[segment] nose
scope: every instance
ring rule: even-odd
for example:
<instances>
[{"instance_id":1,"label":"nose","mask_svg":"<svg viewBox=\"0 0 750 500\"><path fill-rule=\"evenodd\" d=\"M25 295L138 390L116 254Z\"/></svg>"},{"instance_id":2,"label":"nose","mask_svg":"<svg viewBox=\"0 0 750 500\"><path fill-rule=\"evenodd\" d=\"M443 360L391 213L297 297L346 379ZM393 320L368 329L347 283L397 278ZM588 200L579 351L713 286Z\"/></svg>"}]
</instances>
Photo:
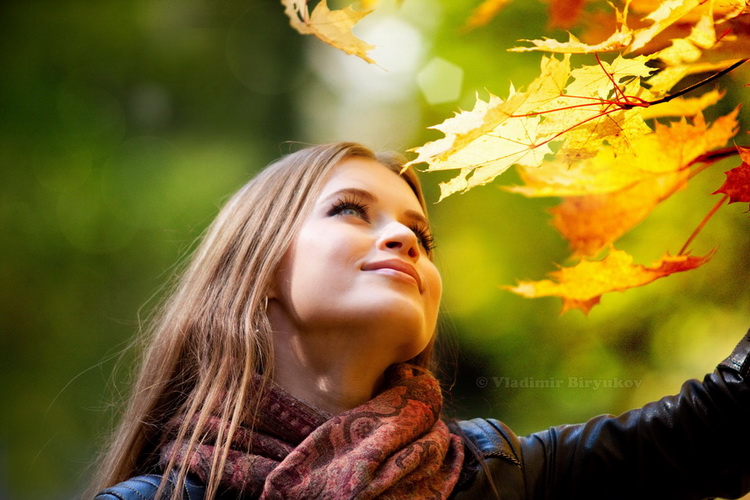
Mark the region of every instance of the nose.
<instances>
[{"instance_id":1,"label":"nose","mask_svg":"<svg viewBox=\"0 0 750 500\"><path fill-rule=\"evenodd\" d=\"M409 228L399 222L393 221L385 226L378 242L379 249L387 251L396 252L416 261L420 256L418 239L415 233Z\"/></svg>"}]
</instances>

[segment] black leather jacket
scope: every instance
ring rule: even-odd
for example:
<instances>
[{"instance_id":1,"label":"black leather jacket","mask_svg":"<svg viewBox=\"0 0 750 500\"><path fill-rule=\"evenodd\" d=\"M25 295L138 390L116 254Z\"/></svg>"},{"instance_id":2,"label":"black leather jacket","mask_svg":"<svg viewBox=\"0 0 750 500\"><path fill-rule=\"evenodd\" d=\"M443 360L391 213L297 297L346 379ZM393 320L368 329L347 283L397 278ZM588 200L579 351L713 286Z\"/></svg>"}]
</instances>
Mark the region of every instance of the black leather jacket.
<instances>
[{"instance_id":1,"label":"black leather jacket","mask_svg":"<svg viewBox=\"0 0 750 500\"><path fill-rule=\"evenodd\" d=\"M698 499L714 497L736 498L750 491L750 331L731 355L701 382L694 380L686 382L677 396L670 396L618 416L598 416L583 424L558 426L526 437L519 437L500 421L489 419L475 419L458 423L483 460L470 459L466 461L464 473L453 494L455 500L498 498L502 500L581 499ZM161 476L140 476L103 491L95 500L152 499ZM203 486L190 479L182 497L187 500L197 500L203 498Z\"/></svg>"}]
</instances>

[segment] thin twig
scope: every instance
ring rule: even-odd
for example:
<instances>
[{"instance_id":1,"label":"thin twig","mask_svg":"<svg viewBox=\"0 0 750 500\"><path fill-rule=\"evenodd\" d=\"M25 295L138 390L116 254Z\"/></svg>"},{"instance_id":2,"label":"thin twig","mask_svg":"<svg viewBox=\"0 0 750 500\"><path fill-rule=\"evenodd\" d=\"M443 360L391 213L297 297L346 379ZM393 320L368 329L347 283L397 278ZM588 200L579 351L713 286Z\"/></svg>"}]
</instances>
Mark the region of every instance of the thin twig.
<instances>
[{"instance_id":1,"label":"thin twig","mask_svg":"<svg viewBox=\"0 0 750 500\"><path fill-rule=\"evenodd\" d=\"M721 148L710 151L698 156L691 161L690 164L691 165L698 163L714 162L725 158L738 155L739 153L735 146L731 146L729 147Z\"/></svg>"},{"instance_id":2,"label":"thin twig","mask_svg":"<svg viewBox=\"0 0 750 500\"><path fill-rule=\"evenodd\" d=\"M750 59L750 58L743 59L695 84L689 86L675 93L653 101L647 101L637 96L630 96L625 94L615 81L613 75L606 70L597 54L595 55L597 62L614 87L614 95L620 97L613 100L581 96L566 95L561 93L559 97L566 97L572 99L583 99L596 101L591 103L575 104L554 109L518 114L509 114L508 118L516 118L536 116L573 109L605 105L603 111L557 133L538 144L523 145L530 149L534 149L550 142L564 134L586 123L596 119L605 117L619 110L628 110L638 107L647 107L657 104L668 102L728 73ZM705 169L712 163L722 158L738 154L734 148L726 148L704 154L694 159L688 166L698 163L706 163L689 174L691 178Z\"/></svg>"},{"instance_id":3,"label":"thin twig","mask_svg":"<svg viewBox=\"0 0 750 500\"><path fill-rule=\"evenodd\" d=\"M703 228L708 221L718 210L725 201L729 199L729 195L725 194L706 215L690 236L678 253L678 255L684 255L687 249L690 244Z\"/></svg>"},{"instance_id":4,"label":"thin twig","mask_svg":"<svg viewBox=\"0 0 750 500\"><path fill-rule=\"evenodd\" d=\"M629 104L629 102L623 92L617 84L614 79L613 75L608 72L604 67L602 62L599 57L598 53L594 53L597 62L601 68L616 90L616 94L618 93L625 101L625 102Z\"/></svg>"}]
</instances>

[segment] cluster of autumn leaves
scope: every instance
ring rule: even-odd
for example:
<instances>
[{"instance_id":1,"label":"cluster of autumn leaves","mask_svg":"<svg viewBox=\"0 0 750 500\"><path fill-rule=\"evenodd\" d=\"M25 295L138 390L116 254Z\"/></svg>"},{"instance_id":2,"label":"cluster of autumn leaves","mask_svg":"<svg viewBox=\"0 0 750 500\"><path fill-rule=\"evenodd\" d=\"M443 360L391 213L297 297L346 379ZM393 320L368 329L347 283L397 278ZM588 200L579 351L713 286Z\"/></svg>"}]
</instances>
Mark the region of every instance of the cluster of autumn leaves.
<instances>
[{"instance_id":1,"label":"cluster of autumn leaves","mask_svg":"<svg viewBox=\"0 0 750 500\"><path fill-rule=\"evenodd\" d=\"M457 170L457 175L441 185L441 199L489 183L515 165L524 184L505 188L528 197L551 196L563 199L552 211L553 225L569 242L576 265L552 272L547 280L521 282L507 289L527 297L560 296L564 311L575 307L587 313L605 293L636 287L676 272L694 269L709 261L712 255L690 256L689 244L708 218L726 202L750 202L750 148L724 146L738 133L737 109L708 124L702 110L722 99L723 93L717 90L703 91L702 85L742 64L750 55L750 3L745 0L628 0L607 19L597 18L580 39L571 35L563 42L548 38L525 41L531 45L509 49L513 51L544 51L553 55L542 57L539 76L520 91L512 87L505 99L491 94L485 101L478 97L473 109L460 112L434 127L445 137L413 149L417 156L409 165L427 164L426 171ZM716 192L724 195L677 255L666 254L648 267L635 263L630 255L615 247L618 239L645 218L657 205L688 184L689 180L716 160L738 154L742 163L728 172L725 184ZM307 0L282 0L293 27L302 33L311 34L340 49L373 63L366 53L373 47L353 36L352 27L375 7L378 1L359 2L359 7L331 11L323 0L310 13ZM583 16L585 1L550 1L551 23L570 27ZM487 23L509 0L486 0L466 21L471 29ZM575 54L594 54L595 63L574 67L571 61ZM691 74L705 77L694 85L675 90Z\"/></svg>"}]
</instances>

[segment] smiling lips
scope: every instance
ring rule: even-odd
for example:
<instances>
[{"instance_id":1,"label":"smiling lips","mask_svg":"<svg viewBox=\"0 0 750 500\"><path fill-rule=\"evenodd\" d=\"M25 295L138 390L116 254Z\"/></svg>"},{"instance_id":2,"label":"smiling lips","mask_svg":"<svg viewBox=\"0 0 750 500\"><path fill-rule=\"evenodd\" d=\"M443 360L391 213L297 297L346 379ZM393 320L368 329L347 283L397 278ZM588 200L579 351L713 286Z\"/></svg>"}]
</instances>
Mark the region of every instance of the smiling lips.
<instances>
[{"instance_id":1,"label":"smiling lips","mask_svg":"<svg viewBox=\"0 0 750 500\"><path fill-rule=\"evenodd\" d=\"M363 271L392 270L410 276L416 283L416 284L420 291L422 288L421 280L414 266L408 263L398 259L390 259L366 264L362 268Z\"/></svg>"}]
</instances>

